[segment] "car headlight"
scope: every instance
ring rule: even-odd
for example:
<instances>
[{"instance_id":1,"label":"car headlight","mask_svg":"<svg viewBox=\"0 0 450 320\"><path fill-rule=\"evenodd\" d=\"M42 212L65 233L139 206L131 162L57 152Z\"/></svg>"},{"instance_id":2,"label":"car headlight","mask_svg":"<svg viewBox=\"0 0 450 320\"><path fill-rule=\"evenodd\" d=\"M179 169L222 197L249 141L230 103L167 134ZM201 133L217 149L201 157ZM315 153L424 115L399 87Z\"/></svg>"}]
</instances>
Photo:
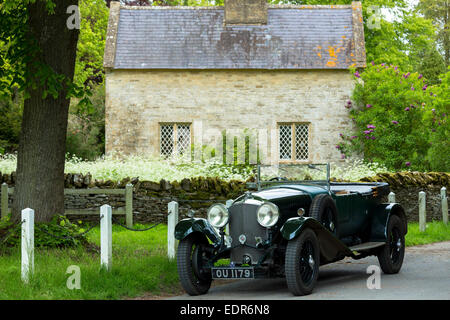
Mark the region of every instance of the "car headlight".
<instances>
[{"instance_id":1,"label":"car headlight","mask_svg":"<svg viewBox=\"0 0 450 320\"><path fill-rule=\"evenodd\" d=\"M212 226L216 228L220 228L226 225L228 221L229 213L228 215L228 210L225 205L221 204L214 204L208 209L207 216L209 222Z\"/></svg>"},{"instance_id":2,"label":"car headlight","mask_svg":"<svg viewBox=\"0 0 450 320\"><path fill-rule=\"evenodd\" d=\"M279 210L277 206L275 204L271 203L265 203L258 208L257 213L257 219L259 224L264 227L270 227L274 226L277 222L279 218Z\"/></svg>"}]
</instances>

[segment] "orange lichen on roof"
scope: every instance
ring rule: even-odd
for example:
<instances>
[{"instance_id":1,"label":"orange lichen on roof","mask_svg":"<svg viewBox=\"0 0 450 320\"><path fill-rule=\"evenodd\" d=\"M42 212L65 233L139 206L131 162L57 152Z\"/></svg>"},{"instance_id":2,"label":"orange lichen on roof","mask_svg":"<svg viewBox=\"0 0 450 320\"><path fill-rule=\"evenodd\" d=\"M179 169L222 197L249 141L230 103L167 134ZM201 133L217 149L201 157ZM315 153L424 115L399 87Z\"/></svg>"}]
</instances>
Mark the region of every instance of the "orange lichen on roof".
<instances>
[{"instance_id":1,"label":"orange lichen on roof","mask_svg":"<svg viewBox=\"0 0 450 320\"><path fill-rule=\"evenodd\" d=\"M335 58L333 57L337 58L337 54L335 54L339 52L340 51L336 52L335 48L330 46L328 49L328 50L330 57Z\"/></svg>"},{"instance_id":2,"label":"orange lichen on roof","mask_svg":"<svg viewBox=\"0 0 450 320\"><path fill-rule=\"evenodd\" d=\"M328 53L330 57L329 61L327 62L326 66L331 67L336 67L338 59L338 55L343 48L340 48L342 47L336 49L335 47L329 46L328 49Z\"/></svg>"}]
</instances>

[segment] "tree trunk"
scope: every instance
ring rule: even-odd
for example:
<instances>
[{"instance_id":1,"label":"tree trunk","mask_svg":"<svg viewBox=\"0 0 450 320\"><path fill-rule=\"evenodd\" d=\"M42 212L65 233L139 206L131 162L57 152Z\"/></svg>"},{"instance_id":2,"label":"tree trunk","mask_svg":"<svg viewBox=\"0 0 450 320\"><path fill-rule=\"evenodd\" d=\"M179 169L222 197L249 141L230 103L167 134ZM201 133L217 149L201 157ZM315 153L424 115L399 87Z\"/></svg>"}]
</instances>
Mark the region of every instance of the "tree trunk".
<instances>
[{"instance_id":1,"label":"tree trunk","mask_svg":"<svg viewBox=\"0 0 450 320\"><path fill-rule=\"evenodd\" d=\"M28 207L35 210L35 218L37 222L48 221L56 214L64 214L64 174L66 133L70 100L66 98L68 89L65 84L56 100L50 95L43 99L44 86L38 85L35 89L28 89L29 98L25 99L21 135L19 145L17 165L17 177L14 194L13 219L17 221L19 219L21 210ZM28 24L30 29L29 36L37 41L40 51L33 60L47 65L55 72L64 76L71 80L73 79L79 29L68 30L67 24L70 14L66 13L69 5L78 5L78 0L61 0L53 1L56 5L53 14L49 14L46 7L46 1L39 0L27 7L29 20ZM28 72L36 72L35 68L30 64L26 66Z\"/></svg>"}]
</instances>

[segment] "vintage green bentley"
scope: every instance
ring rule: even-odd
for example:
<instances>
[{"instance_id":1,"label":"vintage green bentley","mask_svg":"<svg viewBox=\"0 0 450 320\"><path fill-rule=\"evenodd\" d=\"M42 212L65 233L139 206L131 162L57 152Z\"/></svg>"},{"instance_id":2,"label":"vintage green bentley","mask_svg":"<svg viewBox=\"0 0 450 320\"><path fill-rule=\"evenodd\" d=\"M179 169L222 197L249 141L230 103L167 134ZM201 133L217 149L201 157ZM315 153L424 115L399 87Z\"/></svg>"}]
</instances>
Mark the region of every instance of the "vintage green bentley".
<instances>
[{"instance_id":1,"label":"vintage green bentley","mask_svg":"<svg viewBox=\"0 0 450 320\"><path fill-rule=\"evenodd\" d=\"M295 295L306 295L312 292L318 278L319 266L338 261L347 257L358 259L373 255L377 256L383 272L389 274L398 273L402 266L405 249L405 235L407 231L406 215L401 205L396 203L382 203L382 198L390 192L389 185L385 183L340 183L330 182L330 164L323 165L307 165L307 169L326 171L326 177L322 180L311 180L310 176L306 175L307 180L292 180L280 175L264 181L261 174L262 165L257 168L256 182L249 185L249 190L256 189L252 192L247 192L227 205L215 204L208 209L207 219L193 217L180 221L175 228L175 238L180 240L177 253L177 264L180 281L186 292L191 295L207 294L213 279L245 279L285 277L289 290Z\"/></svg>"}]
</instances>

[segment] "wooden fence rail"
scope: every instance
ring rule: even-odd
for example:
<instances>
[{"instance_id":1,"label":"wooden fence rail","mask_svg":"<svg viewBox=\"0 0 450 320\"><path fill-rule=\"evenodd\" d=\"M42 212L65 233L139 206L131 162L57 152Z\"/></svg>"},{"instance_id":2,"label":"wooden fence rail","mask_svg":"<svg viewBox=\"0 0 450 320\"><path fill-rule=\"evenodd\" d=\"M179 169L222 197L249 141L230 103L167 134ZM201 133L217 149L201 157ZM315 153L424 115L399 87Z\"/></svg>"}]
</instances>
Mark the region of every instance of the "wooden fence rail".
<instances>
[{"instance_id":1,"label":"wooden fence rail","mask_svg":"<svg viewBox=\"0 0 450 320\"><path fill-rule=\"evenodd\" d=\"M95 195L101 194L108 195L123 195L125 198L125 207L121 207L112 209L112 215L126 215L126 223L127 227L133 227L133 187L131 184L127 184L125 189L101 189L97 188L89 189L64 189L64 195L88 195L92 194ZM9 188L7 184L4 182L1 186L1 218L5 217L9 212L8 199L8 195L12 195L14 192L14 188ZM98 215L98 208L87 208L85 209L65 209L64 215Z\"/></svg>"}]
</instances>

